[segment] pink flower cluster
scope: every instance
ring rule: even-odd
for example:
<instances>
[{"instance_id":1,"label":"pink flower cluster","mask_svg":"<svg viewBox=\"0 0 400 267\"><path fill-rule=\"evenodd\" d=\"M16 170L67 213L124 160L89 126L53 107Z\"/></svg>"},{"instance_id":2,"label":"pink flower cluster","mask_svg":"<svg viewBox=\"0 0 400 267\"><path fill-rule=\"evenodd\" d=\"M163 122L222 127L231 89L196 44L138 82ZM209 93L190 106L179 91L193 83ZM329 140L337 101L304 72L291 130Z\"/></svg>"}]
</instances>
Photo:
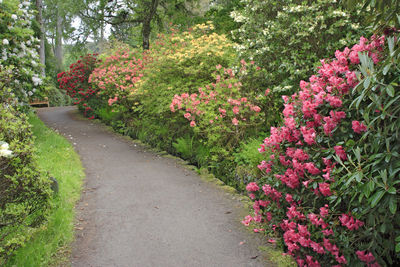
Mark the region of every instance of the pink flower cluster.
<instances>
[{"instance_id":1,"label":"pink flower cluster","mask_svg":"<svg viewBox=\"0 0 400 267\"><path fill-rule=\"evenodd\" d=\"M380 267L380 265L376 262L374 261L376 260L372 253L367 251L357 251L356 254L360 260L366 263L368 267Z\"/></svg>"},{"instance_id":2,"label":"pink flower cluster","mask_svg":"<svg viewBox=\"0 0 400 267\"><path fill-rule=\"evenodd\" d=\"M350 215L346 214L342 214L339 218L339 220L343 226L347 227L350 230L356 230L360 227L364 225L364 223L356 219L356 220Z\"/></svg>"},{"instance_id":3,"label":"pink flower cluster","mask_svg":"<svg viewBox=\"0 0 400 267\"><path fill-rule=\"evenodd\" d=\"M348 230L355 231L365 224L348 214L343 213L339 216L330 213L328 205L310 207L303 207L302 199L304 194L314 194L320 205L325 202L325 198L336 194L332 187L335 180L332 174L336 164L330 159L334 153L343 161L349 160L344 146L335 143L335 134L338 128L345 123L348 125L346 110L344 103L345 97L358 83L353 64L359 64L359 52L366 52L376 64L379 60L379 53L383 50L384 38L372 37L370 41L364 38L360 38L360 43L342 51L336 51L334 60L322 60L317 75L311 76L308 82L301 80L300 91L290 97L283 96L284 104L283 117L284 125L278 128L272 127L270 133L259 149L260 153L269 150L273 154L268 161L262 161L257 167L267 174L271 173L279 183L277 187L268 184L260 185L252 182L246 188L256 201L263 199L271 200L266 211L258 205L254 217L247 217L246 223L252 220L270 224L277 234L282 233L284 243L288 250L288 254L295 258L299 266L321 266L313 256L323 257L329 253L339 266L347 264L347 260L340 252L338 245L334 239L328 239L337 229L331 227L339 222ZM366 125L359 121L352 121L352 128L355 133L359 134L367 130ZM284 207L288 207L285 216L280 211ZM326 150L324 157L314 155ZM312 226L313 232L309 232L307 225ZM275 218L273 224L267 217L267 213L269 218ZM281 198L282 194L286 195L285 200ZM317 208L320 214L314 213ZM295 201L294 194L299 200ZM281 229L278 231L276 225ZM363 259L367 258L362 254ZM259 217L263 215L265 219Z\"/></svg>"},{"instance_id":4,"label":"pink flower cluster","mask_svg":"<svg viewBox=\"0 0 400 267\"><path fill-rule=\"evenodd\" d=\"M117 95L121 95L120 100L129 93L136 91L135 84L141 80L146 63L147 58L144 54L142 59L137 59L131 51L117 51L112 55L105 59L104 62L95 69L93 71L89 78L89 83L95 85L99 90L98 94L103 95L109 98L108 104L111 105L118 100Z\"/></svg>"},{"instance_id":5,"label":"pink flower cluster","mask_svg":"<svg viewBox=\"0 0 400 267\"><path fill-rule=\"evenodd\" d=\"M241 124L245 124L251 114L256 114L260 113L261 109L259 106L253 104L245 97L241 97L240 89L242 85L240 81L238 81L232 69L223 69L223 75L216 75L216 82L205 86L205 88L200 87L197 93L188 94L188 93L176 94L173 98L169 107L172 113L178 110L184 110L184 117L189 120L192 127L196 126L196 119L201 120L207 117L206 126L220 122L221 123L225 121L235 126ZM222 69L221 65L216 66L217 71ZM209 114L213 114L212 118Z\"/></svg>"}]
</instances>

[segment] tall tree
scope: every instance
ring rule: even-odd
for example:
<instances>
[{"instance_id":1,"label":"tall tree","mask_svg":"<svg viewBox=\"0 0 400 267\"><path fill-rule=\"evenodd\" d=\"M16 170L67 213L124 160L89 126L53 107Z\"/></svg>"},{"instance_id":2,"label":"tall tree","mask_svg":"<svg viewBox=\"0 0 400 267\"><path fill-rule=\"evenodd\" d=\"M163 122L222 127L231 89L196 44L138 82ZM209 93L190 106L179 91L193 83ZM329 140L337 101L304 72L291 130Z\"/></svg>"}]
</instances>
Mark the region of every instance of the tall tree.
<instances>
[{"instance_id":1,"label":"tall tree","mask_svg":"<svg viewBox=\"0 0 400 267\"><path fill-rule=\"evenodd\" d=\"M152 0L151 3L149 2L144 3L147 11L148 12L144 12L143 17L142 26L143 50L148 50L150 46L150 40L151 26L151 22L156 12L157 8L159 4L159 0Z\"/></svg>"},{"instance_id":2,"label":"tall tree","mask_svg":"<svg viewBox=\"0 0 400 267\"><path fill-rule=\"evenodd\" d=\"M59 0L58 2L57 0L57 7L56 24L55 45L55 54L57 61L57 67L60 72L63 68L63 49L62 45L63 35L63 21L64 23L63 11Z\"/></svg>"},{"instance_id":3,"label":"tall tree","mask_svg":"<svg viewBox=\"0 0 400 267\"><path fill-rule=\"evenodd\" d=\"M102 28L101 23L110 24L116 32L118 28L126 29L126 27L119 27L122 25L129 25L134 26L141 25L142 45L144 50L149 49L150 43L150 36L152 29L152 24L156 21L160 22L162 17L169 11L175 9L177 10L186 7L185 2L195 3L199 0L129 0L122 0L108 1L102 0L98 1L92 0L83 1L84 6L80 7L79 15L87 25L97 25L97 28Z\"/></svg>"}]
</instances>

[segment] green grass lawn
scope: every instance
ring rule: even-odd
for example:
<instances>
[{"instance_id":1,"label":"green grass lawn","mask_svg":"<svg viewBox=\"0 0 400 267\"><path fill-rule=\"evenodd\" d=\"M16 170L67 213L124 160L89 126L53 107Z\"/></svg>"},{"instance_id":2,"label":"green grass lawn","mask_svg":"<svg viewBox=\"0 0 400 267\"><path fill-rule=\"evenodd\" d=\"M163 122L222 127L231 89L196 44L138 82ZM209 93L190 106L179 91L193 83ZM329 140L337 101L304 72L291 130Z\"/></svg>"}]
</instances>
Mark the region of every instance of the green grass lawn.
<instances>
[{"instance_id":1,"label":"green grass lawn","mask_svg":"<svg viewBox=\"0 0 400 267\"><path fill-rule=\"evenodd\" d=\"M74 237L74 220L75 214L74 207L76 202L80 196L82 181L84 177L84 172L79 157L74 150L71 144L61 136L45 126L36 115L31 115L29 121L33 126L33 132L36 137L35 146L37 150L39 167L43 170L49 172L52 177L56 178L59 184L59 192L52 202L52 208L48 219L48 223L41 228L25 246L17 250L14 257L9 261L8 266L56 266L68 262L70 249L70 245Z\"/></svg>"}]
</instances>

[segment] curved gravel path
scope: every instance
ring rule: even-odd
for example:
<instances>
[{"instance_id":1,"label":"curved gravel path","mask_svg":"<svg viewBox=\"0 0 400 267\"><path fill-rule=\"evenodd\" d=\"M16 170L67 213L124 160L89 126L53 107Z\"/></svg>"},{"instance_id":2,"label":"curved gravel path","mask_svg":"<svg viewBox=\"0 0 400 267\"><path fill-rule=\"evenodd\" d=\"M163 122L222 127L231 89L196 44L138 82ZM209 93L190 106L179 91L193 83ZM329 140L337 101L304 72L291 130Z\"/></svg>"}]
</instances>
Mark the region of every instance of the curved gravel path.
<instances>
[{"instance_id":1,"label":"curved gravel path","mask_svg":"<svg viewBox=\"0 0 400 267\"><path fill-rule=\"evenodd\" d=\"M73 246L71 266L127 266L163 266L271 266L257 249L260 241L257 235L249 233L239 222L242 215L241 203L229 194L211 183L202 181L198 175L186 169L174 159L161 157L154 153L148 152L142 147L111 133L102 126L86 120L79 119L73 107L39 109L38 115L46 124L62 133L72 143L79 154L85 168L86 176L85 186L81 200L77 207L78 212L76 240Z\"/></svg>"}]
</instances>

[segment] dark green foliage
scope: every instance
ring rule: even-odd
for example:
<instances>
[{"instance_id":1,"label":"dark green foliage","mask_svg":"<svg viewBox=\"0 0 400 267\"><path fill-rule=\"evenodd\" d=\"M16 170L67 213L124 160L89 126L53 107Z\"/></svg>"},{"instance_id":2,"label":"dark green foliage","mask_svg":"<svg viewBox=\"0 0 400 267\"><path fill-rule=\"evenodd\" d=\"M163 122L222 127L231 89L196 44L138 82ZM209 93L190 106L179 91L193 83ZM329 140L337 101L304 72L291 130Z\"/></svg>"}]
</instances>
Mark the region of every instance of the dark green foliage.
<instances>
[{"instance_id":1,"label":"dark green foliage","mask_svg":"<svg viewBox=\"0 0 400 267\"><path fill-rule=\"evenodd\" d=\"M278 1L274 0L263 1L253 0L244 0L245 8L234 12L233 16L236 22L241 23L240 29L234 32L235 38L240 44L238 47L241 57L253 60L266 71L266 81L272 90L286 94L290 94L297 90L300 80L304 79L312 74L320 59L327 58L337 49L342 49L347 45L355 43L364 32L361 24L363 16L354 10L351 14L342 10L339 2L335 3L328 0L309 1L295 0Z\"/></svg>"},{"instance_id":2,"label":"dark green foliage","mask_svg":"<svg viewBox=\"0 0 400 267\"><path fill-rule=\"evenodd\" d=\"M342 0L342 1L345 4L343 5L353 12L354 10L358 9L361 4L362 6L362 12L366 14L369 23L373 23L378 29L384 29L388 27L395 26L398 28L400 24L398 20L400 9L400 0L378 0L380 1L372 0Z\"/></svg>"},{"instance_id":3,"label":"dark green foliage","mask_svg":"<svg viewBox=\"0 0 400 267\"><path fill-rule=\"evenodd\" d=\"M50 192L50 184L48 176L42 173L38 170L33 152L33 140L31 131L25 115L17 113L12 107L2 104L0 107L0 140L9 144L9 148L14 154L10 157L0 157L0 265L4 264L15 249L21 246L26 242L45 219L46 214L49 207Z\"/></svg>"},{"instance_id":4,"label":"dark green foliage","mask_svg":"<svg viewBox=\"0 0 400 267\"><path fill-rule=\"evenodd\" d=\"M234 21L230 14L235 9L242 8L242 5L239 0L225 0L223 1L216 1L216 2L205 15L204 18L213 22L216 32L221 34L225 34L229 37L231 37L231 31L235 30L239 28L240 24Z\"/></svg>"},{"instance_id":5,"label":"dark green foliage","mask_svg":"<svg viewBox=\"0 0 400 267\"><path fill-rule=\"evenodd\" d=\"M362 235L365 242L363 246L374 250L381 260L390 266L398 266L400 262L400 215L399 211L400 201L400 153L400 103L400 44L397 36L387 37L388 48L381 64L375 67L371 59L365 55L360 56L360 71L364 79L353 91L354 99L351 105L356 111L358 117L364 120L369 130L363 134L361 138L347 140L346 145L348 145L354 155L352 166L348 166L348 173L340 179L348 182L340 189L343 195L348 194L352 196L351 202L345 205L359 206L359 211L367 216L368 230ZM346 186L352 181L361 179L361 184L356 182L357 186L351 187Z\"/></svg>"},{"instance_id":6,"label":"dark green foliage","mask_svg":"<svg viewBox=\"0 0 400 267\"><path fill-rule=\"evenodd\" d=\"M71 98L67 95L66 95L65 91L62 91L54 86L55 85L49 83L46 88L46 96L47 94L49 100L50 106L67 106L71 104L72 104L72 102Z\"/></svg>"}]
</instances>

